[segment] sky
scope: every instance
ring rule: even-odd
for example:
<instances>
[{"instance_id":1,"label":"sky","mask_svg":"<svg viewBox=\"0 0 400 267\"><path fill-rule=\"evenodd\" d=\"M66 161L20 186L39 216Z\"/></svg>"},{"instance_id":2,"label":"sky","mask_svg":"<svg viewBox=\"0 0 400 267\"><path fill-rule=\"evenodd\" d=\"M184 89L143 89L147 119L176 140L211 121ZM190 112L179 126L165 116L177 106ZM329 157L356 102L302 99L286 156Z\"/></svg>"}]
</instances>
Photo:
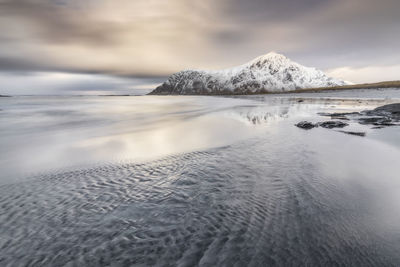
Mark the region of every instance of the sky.
<instances>
[{"instance_id":1,"label":"sky","mask_svg":"<svg viewBox=\"0 0 400 267\"><path fill-rule=\"evenodd\" d=\"M329 75L356 83L390 80L400 80L400 5L399 0L282 0L278 1L264 0L204 0L200 1L178 0L0 0L0 94L36 94L76 92L95 93L102 91L135 92L142 89L148 90L174 72L184 69L220 69L242 64L258 56L274 51L281 53L300 64L324 70Z\"/></svg>"}]
</instances>

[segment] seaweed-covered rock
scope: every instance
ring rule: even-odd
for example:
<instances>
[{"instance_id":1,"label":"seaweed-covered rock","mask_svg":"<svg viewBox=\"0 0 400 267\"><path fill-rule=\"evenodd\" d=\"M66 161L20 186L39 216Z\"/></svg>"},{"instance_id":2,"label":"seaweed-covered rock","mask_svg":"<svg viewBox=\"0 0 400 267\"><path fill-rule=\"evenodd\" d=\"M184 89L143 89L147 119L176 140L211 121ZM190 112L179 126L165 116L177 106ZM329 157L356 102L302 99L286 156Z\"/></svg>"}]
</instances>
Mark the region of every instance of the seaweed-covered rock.
<instances>
[{"instance_id":1,"label":"seaweed-covered rock","mask_svg":"<svg viewBox=\"0 0 400 267\"><path fill-rule=\"evenodd\" d=\"M323 116L330 117L331 119L342 120L351 120L347 117L349 116L360 115L360 113L358 112L350 112L348 113L318 113L318 115Z\"/></svg>"},{"instance_id":2,"label":"seaweed-covered rock","mask_svg":"<svg viewBox=\"0 0 400 267\"><path fill-rule=\"evenodd\" d=\"M374 109L374 111L379 112L386 112L394 114L400 114L400 103L393 103L395 104L390 104L378 107Z\"/></svg>"},{"instance_id":3,"label":"seaweed-covered rock","mask_svg":"<svg viewBox=\"0 0 400 267\"><path fill-rule=\"evenodd\" d=\"M308 130L316 127L321 127L330 129L335 128L342 128L348 126L348 124L340 121L331 121L319 122L314 124L310 122L306 121L302 121L294 125L300 128Z\"/></svg>"},{"instance_id":4,"label":"seaweed-covered rock","mask_svg":"<svg viewBox=\"0 0 400 267\"><path fill-rule=\"evenodd\" d=\"M317 125L307 121L302 121L298 123L294 126L296 126L303 129L307 130L311 129L315 127L317 127Z\"/></svg>"},{"instance_id":5,"label":"seaweed-covered rock","mask_svg":"<svg viewBox=\"0 0 400 267\"><path fill-rule=\"evenodd\" d=\"M383 128L387 126L400 126L400 103L393 103L395 104L390 104L378 107L372 110L367 110L360 112L338 113L318 113L318 115L323 116L331 117L331 119L342 120L352 120L356 121L360 124L365 125L370 125L374 126L373 129L378 129ZM328 128L332 125L327 124ZM323 124L319 126L324 127Z\"/></svg>"},{"instance_id":6,"label":"seaweed-covered rock","mask_svg":"<svg viewBox=\"0 0 400 267\"><path fill-rule=\"evenodd\" d=\"M326 122L322 122L318 123L318 126L322 126L321 127L330 129L335 128L343 128L347 126L348 126L348 124L340 121L324 121Z\"/></svg>"},{"instance_id":7,"label":"seaweed-covered rock","mask_svg":"<svg viewBox=\"0 0 400 267\"><path fill-rule=\"evenodd\" d=\"M391 126L395 125L392 120L392 119L384 117L368 117L364 118L359 118L358 120L360 124L368 125L371 124L377 126Z\"/></svg>"}]
</instances>

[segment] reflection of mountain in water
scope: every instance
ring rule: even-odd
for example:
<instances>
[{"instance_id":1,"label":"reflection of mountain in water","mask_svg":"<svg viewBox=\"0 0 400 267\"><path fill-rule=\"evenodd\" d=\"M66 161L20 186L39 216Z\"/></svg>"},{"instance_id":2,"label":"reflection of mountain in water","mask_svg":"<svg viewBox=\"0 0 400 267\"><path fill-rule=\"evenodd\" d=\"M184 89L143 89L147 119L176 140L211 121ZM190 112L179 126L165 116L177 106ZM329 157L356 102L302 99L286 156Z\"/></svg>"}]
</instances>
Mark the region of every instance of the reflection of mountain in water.
<instances>
[{"instance_id":1,"label":"reflection of mountain in water","mask_svg":"<svg viewBox=\"0 0 400 267\"><path fill-rule=\"evenodd\" d=\"M230 117L238 119L242 121L249 122L254 125L263 124L270 123L268 122L278 121L288 117L289 115L290 107L286 106L239 106L232 109L227 113Z\"/></svg>"}]
</instances>

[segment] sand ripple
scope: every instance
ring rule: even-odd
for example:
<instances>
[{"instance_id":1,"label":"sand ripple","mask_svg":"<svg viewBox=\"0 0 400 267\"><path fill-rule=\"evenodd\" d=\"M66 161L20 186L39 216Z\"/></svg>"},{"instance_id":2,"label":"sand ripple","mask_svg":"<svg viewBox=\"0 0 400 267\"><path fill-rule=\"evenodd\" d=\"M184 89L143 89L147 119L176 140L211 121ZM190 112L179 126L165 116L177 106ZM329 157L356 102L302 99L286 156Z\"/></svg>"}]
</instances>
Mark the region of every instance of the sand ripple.
<instances>
[{"instance_id":1,"label":"sand ripple","mask_svg":"<svg viewBox=\"0 0 400 267\"><path fill-rule=\"evenodd\" d=\"M300 266L399 266L400 260L398 252L363 223L364 210L355 196L347 193L333 180L325 179L313 162L313 152L302 146L285 151L279 142L269 143L265 140L255 139L237 145L167 157L160 160L142 164L113 164L81 170L56 172L34 177L24 182L0 186L0 219L2 223L0 233L0 266L94 266L106 265L121 266L142 265L173 266Z\"/></svg>"}]
</instances>

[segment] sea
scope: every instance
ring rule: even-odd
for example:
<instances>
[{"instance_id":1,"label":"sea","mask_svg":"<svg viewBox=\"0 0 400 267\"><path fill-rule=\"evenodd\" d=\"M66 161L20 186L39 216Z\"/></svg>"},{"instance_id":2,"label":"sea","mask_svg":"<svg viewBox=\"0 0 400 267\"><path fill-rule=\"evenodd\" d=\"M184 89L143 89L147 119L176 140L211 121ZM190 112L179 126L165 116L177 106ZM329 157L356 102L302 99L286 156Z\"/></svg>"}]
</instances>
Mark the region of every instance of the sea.
<instances>
[{"instance_id":1,"label":"sea","mask_svg":"<svg viewBox=\"0 0 400 267\"><path fill-rule=\"evenodd\" d=\"M400 102L400 89L366 89L315 93L239 96L17 96L0 98L0 266L400 266L400 126L385 127L379 129L350 120L346 121L349 125L342 129L326 129L321 127L305 130L294 125L301 121L319 122L330 120L324 113L359 112L387 104ZM363 132L365 136L348 135L339 130Z\"/></svg>"}]
</instances>

